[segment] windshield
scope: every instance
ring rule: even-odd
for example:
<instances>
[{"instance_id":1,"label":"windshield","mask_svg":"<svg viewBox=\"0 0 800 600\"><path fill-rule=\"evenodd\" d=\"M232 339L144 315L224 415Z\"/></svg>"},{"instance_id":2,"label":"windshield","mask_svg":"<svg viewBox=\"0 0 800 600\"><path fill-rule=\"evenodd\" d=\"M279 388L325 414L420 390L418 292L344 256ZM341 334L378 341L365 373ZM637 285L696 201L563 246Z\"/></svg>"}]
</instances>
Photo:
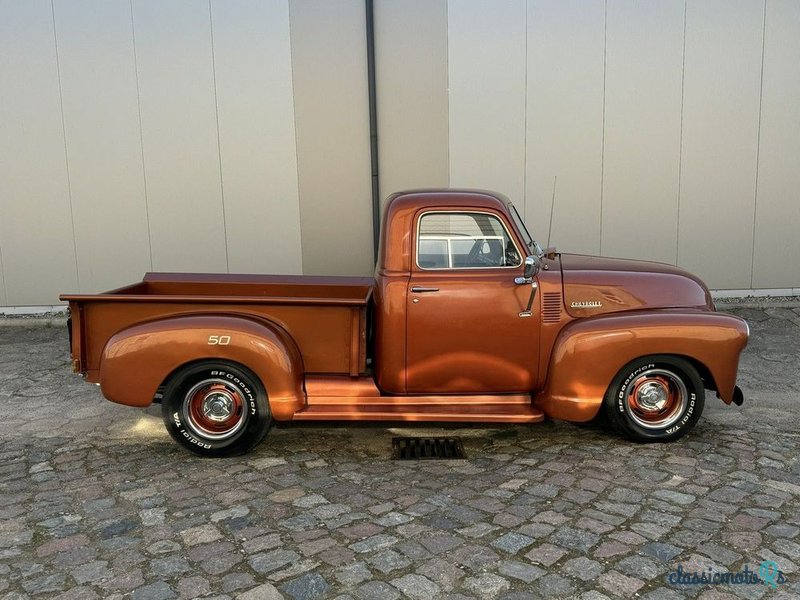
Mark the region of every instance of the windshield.
<instances>
[{"instance_id":1,"label":"windshield","mask_svg":"<svg viewBox=\"0 0 800 600\"><path fill-rule=\"evenodd\" d=\"M532 237L513 203L508 204L512 218L517 228L521 234L524 242L528 248L534 252L537 256L541 257L544 253L542 249L536 241Z\"/></svg>"}]
</instances>

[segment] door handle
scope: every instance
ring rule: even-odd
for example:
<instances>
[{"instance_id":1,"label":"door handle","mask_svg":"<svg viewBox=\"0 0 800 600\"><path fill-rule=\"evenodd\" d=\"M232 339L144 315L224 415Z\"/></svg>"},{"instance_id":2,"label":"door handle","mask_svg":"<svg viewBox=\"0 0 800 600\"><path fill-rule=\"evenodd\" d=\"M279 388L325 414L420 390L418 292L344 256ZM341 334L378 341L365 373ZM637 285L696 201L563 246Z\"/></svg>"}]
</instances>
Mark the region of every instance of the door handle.
<instances>
[{"instance_id":1,"label":"door handle","mask_svg":"<svg viewBox=\"0 0 800 600\"><path fill-rule=\"evenodd\" d=\"M433 287L429 287L413 286L410 290L414 293L425 293L438 292L440 288Z\"/></svg>"}]
</instances>

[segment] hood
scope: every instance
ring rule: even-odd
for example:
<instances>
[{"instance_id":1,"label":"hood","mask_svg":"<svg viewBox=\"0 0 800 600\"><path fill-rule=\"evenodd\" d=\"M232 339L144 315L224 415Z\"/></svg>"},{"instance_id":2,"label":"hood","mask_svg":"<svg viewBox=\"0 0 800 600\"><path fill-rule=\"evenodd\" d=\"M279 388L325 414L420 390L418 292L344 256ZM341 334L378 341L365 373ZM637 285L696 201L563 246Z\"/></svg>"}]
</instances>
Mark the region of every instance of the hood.
<instances>
[{"instance_id":1,"label":"hood","mask_svg":"<svg viewBox=\"0 0 800 600\"><path fill-rule=\"evenodd\" d=\"M565 303L568 313L574 317L584 317L607 313L639 309L660 308L692 308L704 310L714 310L713 302L706 286L699 278L677 267L661 263L570 254L561 254L560 259Z\"/></svg>"}]
</instances>

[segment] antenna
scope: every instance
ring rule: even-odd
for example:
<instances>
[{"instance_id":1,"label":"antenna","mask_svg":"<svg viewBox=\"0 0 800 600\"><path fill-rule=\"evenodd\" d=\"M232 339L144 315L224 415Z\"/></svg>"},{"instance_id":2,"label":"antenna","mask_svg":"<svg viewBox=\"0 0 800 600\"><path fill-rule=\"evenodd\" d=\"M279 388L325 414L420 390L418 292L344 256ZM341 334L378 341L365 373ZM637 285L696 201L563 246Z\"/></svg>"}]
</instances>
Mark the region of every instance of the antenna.
<instances>
[{"instance_id":1,"label":"antenna","mask_svg":"<svg viewBox=\"0 0 800 600\"><path fill-rule=\"evenodd\" d=\"M550 215L548 233L546 246L546 250L550 249L550 243L553 221L553 217L555 200L557 179L557 174L554 178L553 190L552 195Z\"/></svg>"}]
</instances>

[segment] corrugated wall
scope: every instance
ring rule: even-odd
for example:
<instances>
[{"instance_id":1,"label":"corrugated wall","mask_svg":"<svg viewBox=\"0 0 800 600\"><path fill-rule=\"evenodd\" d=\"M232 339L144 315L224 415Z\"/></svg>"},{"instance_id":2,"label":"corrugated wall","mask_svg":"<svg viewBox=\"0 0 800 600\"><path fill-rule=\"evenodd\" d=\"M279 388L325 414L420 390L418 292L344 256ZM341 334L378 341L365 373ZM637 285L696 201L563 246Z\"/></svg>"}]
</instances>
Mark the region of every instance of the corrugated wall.
<instances>
[{"instance_id":1,"label":"corrugated wall","mask_svg":"<svg viewBox=\"0 0 800 600\"><path fill-rule=\"evenodd\" d=\"M177 0L167 3L150 0L0 0L0 306L54 304L59 291L98 291L138 279L145 270L366 274L372 270L371 218L364 4L362 0ZM539 239L546 241L555 183L551 243L565 250L677 262L704 277L713 289L800 288L800 207L800 4L795 0L667 0L648 4L631 0L376 0L376 48L381 195L405 188L452 185L496 189L515 200Z\"/></svg>"}]
</instances>

